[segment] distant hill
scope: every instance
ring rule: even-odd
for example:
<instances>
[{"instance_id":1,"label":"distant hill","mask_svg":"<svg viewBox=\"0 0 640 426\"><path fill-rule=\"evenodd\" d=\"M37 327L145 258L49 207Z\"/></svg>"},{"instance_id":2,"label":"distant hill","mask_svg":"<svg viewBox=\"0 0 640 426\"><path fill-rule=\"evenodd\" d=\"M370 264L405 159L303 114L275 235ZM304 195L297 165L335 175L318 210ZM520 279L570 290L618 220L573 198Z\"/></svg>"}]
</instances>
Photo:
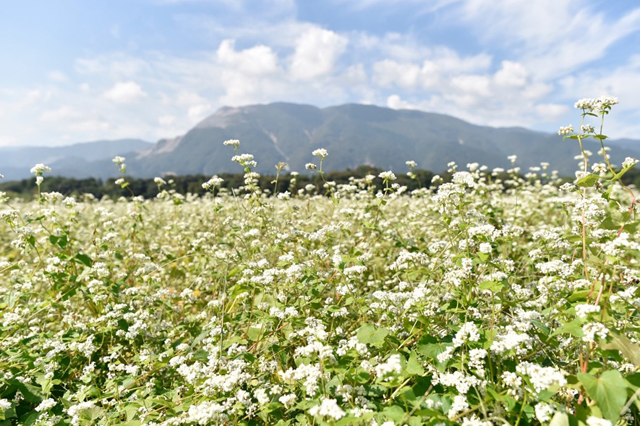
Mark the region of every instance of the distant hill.
<instances>
[{"instance_id":1,"label":"distant hill","mask_svg":"<svg viewBox=\"0 0 640 426\"><path fill-rule=\"evenodd\" d=\"M305 173L304 164L318 161L310 153L317 148L325 148L330 153L324 164L325 170L343 170L361 165L372 165L401 173L407 171L406 160L416 160L419 168L439 172L445 170L448 162L453 161L464 167L473 161L491 167L510 167L507 156L516 154L522 173L544 161L550 163L550 170L556 169L563 175L573 175L578 162L574 158L579 152L577 141L563 140L560 136L517 127L497 128L475 125L447 115L410 110L397 110L369 105L351 104L324 108L290 103L273 103L266 105L254 105L234 108L224 107L198 124L183 136L162 140L153 145L143 142L112 141L104 145L113 149L105 156L94 151L91 158L81 156L79 146L67 147L67 157L62 156L62 151L56 151L55 163L49 162L55 174L77 177L104 177L117 175L117 169L110 160L115 155L125 155L128 174L139 177L153 177L173 173L181 175L201 173L207 175L227 172L236 173L243 169L232 161L233 149L221 143L228 139L239 139L241 143L239 153L252 153L258 163L257 172L274 174L277 162L286 162L289 169ZM626 156L640 157L640 140L606 141L612 149L612 162L620 164ZM45 152L40 153L20 168L27 171L36 162L46 162ZM600 145L588 140L584 146L595 154ZM10 174L0 161L0 173ZM69 157L83 157L82 161ZM137 151L126 156L126 151Z\"/></svg>"},{"instance_id":2,"label":"distant hill","mask_svg":"<svg viewBox=\"0 0 640 426\"><path fill-rule=\"evenodd\" d=\"M275 103L267 105L255 105L236 108L224 107L200 123L182 137L160 142L150 150L142 152L131 163L131 170L143 176L148 176L171 172L178 174L195 173L209 174L239 171L240 167L230 161L233 150L221 144L226 139L237 139L241 141L240 152L253 153L258 163L257 171L273 173L275 164L281 161L288 163L290 170L304 171L304 164L316 160L311 155L312 150L321 147L327 149L330 154L325 163L326 170L342 170L364 164L372 165L401 172L408 170L404 161L415 160L421 168L438 172L445 170L447 162L454 161L463 166L473 161L492 167L509 167L507 156L514 154L518 156L518 164L524 171L545 161L565 175L572 175L578 162L572 158L580 152L577 143L570 140L562 141L561 136L519 128L496 128L474 125L450 116L411 110L396 110L369 105L351 104L320 109L313 106L287 103ZM640 156L640 141L624 140L618 145L608 141L606 145L613 146L612 157L614 162L621 163L625 156ZM596 154L600 146L588 140L585 147Z\"/></svg>"},{"instance_id":3,"label":"distant hill","mask_svg":"<svg viewBox=\"0 0 640 426\"><path fill-rule=\"evenodd\" d=\"M54 174L72 177L85 177L89 176L100 177L109 177L113 173L104 167L105 160L111 160L114 156L128 154L133 157L138 151L153 147L153 143L137 139L123 139L119 140L107 140L79 143L64 146L52 147L40 147L36 146L24 147L0 147L0 171L7 179L23 179L31 176L29 171L36 163L43 163L52 168Z\"/></svg>"}]
</instances>

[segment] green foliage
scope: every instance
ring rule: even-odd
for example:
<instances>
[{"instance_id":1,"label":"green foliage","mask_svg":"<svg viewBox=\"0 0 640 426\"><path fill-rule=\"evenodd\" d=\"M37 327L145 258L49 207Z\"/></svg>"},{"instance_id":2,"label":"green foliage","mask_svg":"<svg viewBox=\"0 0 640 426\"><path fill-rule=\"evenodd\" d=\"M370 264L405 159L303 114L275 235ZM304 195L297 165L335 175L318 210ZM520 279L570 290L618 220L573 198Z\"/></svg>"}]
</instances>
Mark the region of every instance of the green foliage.
<instances>
[{"instance_id":1,"label":"green foliage","mask_svg":"<svg viewBox=\"0 0 640 426\"><path fill-rule=\"evenodd\" d=\"M640 422L639 321L639 233L631 195L621 184L632 169L616 181L616 170L600 171L582 187L551 176L543 169L521 176L515 165L507 172L494 172L471 163L463 172L454 163L437 186L419 185L417 180L362 166L351 179L341 175L278 176L279 197L270 196L274 178L263 183L246 160L244 176L213 180L206 195L180 193L196 183L196 178L177 177L152 183L156 192L147 197L135 192L147 184L126 176L128 197L71 197L46 189L47 175L35 200L8 199L0 210L0 425L262 425L390 425L580 425ZM307 124L315 119L311 110L298 118ZM124 189L106 181L114 192Z\"/></svg>"}]
</instances>

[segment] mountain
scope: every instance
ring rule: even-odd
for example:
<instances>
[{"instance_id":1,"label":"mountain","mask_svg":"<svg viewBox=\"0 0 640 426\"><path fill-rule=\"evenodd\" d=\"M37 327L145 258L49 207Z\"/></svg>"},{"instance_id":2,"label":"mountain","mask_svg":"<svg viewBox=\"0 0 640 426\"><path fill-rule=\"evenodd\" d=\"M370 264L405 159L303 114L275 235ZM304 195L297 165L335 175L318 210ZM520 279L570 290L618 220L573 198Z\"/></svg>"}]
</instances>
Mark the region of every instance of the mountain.
<instances>
[{"instance_id":1,"label":"mountain","mask_svg":"<svg viewBox=\"0 0 640 426\"><path fill-rule=\"evenodd\" d=\"M241 143L239 153L252 153L258 163L256 170L262 173L274 173L277 162L287 162L289 170L304 172L305 163L319 161L310 154L315 148L325 148L330 153L323 166L325 170L343 170L367 164L402 172L407 171L406 160L415 160L421 168L437 172L444 171L448 162L454 161L464 167L467 163L476 162L492 167L510 167L507 156L514 154L518 156L517 164L525 172L531 167L546 161L563 175L572 175L578 162L573 158L580 153L577 141L563 140L560 136L516 127L508 128L496 128L474 125L447 115L410 110L397 110L369 105L349 104L321 109L313 106L287 103L273 103L266 105L254 105L236 108L224 107L198 124L182 137L162 141L128 161L130 171L143 176L153 176L169 173L184 174L195 173L212 174L224 172L242 172L242 167L230 161L234 151L221 143L228 139L239 139ZM620 146L607 141L607 145L615 147L611 152L613 162L620 164L625 156L640 157L640 141L624 140ZM585 148L597 153L600 145L586 140Z\"/></svg>"},{"instance_id":2,"label":"mountain","mask_svg":"<svg viewBox=\"0 0 640 426\"><path fill-rule=\"evenodd\" d=\"M52 168L53 174L74 177L106 177L112 175L111 170L107 170L104 166L105 160L110 161L116 155L125 155L135 156L137 152L152 147L153 143L137 139L122 139L120 140L104 140L91 142L77 143L72 145L53 147L0 147L0 172L8 179L22 179L32 176L29 171L36 163L43 163ZM112 169L117 169L112 163Z\"/></svg>"},{"instance_id":3,"label":"mountain","mask_svg":"<svg viewBox=\"0 0 640 426\"><path fill-rule=\"evenodd\" d=\"M371 105L351 104L322 108L306 105L279 102L266 105L253 105L241 107L223 107L182 136L161 140L154 145L138 140L104 141L54 148L28 148L16 149L0 148L0 172L11 179L29 176L28 170L36 163L42 162L53 168L52 174L76 177L112 177L118 175L118 169L111 161L114 155L126 156L127 174L139 177L151 177L169 174L217 174L225 172L242 172L242 167L230 160L235 151L221 142L230 139L240 139L239 153L252 153L258 163L256 172L274 174L277 162L287 162L287 170L305 172L305 163L320 161L310 153L316 148L326 148L330 154L322 166L326 171L352 169L365 163L400 173L407 171L406 160L416 161L421 169L442 172L452 160L464 168L467 163L475 162L492 167L511 167L507 157L514 154L518 156L517 164L524 173L543 162L550 162L550 170L557 170L563 175L573 175L579 162L573 158L580 153L577 141L563 140L560 136L517 127L497 128L475 125L447 115L410 110L395 110ZM620 164L626 156L640 158L640 140L605 141L612 148L611 155L613 164ZM588 139L584 147L596 154L600 144Z\"/></svg>"}]
</instances>

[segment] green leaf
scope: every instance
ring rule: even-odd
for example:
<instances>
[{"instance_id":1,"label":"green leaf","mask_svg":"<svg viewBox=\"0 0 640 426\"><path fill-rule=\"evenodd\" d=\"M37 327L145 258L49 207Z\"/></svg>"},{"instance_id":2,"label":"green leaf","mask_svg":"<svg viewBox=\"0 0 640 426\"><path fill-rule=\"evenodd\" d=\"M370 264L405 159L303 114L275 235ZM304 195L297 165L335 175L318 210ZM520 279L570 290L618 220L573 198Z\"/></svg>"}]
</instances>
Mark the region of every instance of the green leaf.
<instances>
[{"instance_id":1,"label":"green leaf","mask_svg":"<svg viewBox=\"0 0 640 426\"><path fill-rule=\"evenodd\" d=\"M376 346L381 345L383 342L385 337L389 334L389 330L386 328L377 328L370 324L364 324L358 329L357 336L360 343L369 344Z\"/></svg>"},{"instance_id":2,"label":"green leaf","mask_svg":"<svg viewBox=\"0 0 640 426\"><path fill-rule=\"evenodd\" d=\"M609 350L618 350L627 358L637 367L640 367L640 345L632 342L624 335L613 334L611 342L607 343L601 343L600 345L602 349Z\"/></svg>"},{"instance_id":3,"label":"green leaf","mask_svg":"<svg viewBox=\"0 0 640 426\"><path fill-rule=\"evenodd\" d=\"M406 366L406 372L410 375L417 375L422 376L424 373L424 369L422 365L418 360L416 352L412 351Z\"/></svg>"},{"instance_id":4,"label":"green leaf","mask_svg":"<svg viewBox=\"0 0 640 426\"><path fill-rule=\"evenodd\" d=\"M589 397L595 401L605 417L607 419L614 423L619 419L621 410L625 404L627 399L626 384L620 372L615 370L609 370L601 374L599 379L587 373L579 373L578 378L584 387Z\"/></svg>"},{"instance_id":5,"label":"green leaf","mask_svg":"<svg viewBox=\"0 0 640 426\"><path fill-rule=\"evenodd\" d=\"M496 292L500 291L504 286L504 284L500 282L494 281L484 281L479 284L479 288L485 290L489 290L495 293Z\"/></svg>"},{"instance_id":6,"label":"green leaf","mask_svg":"<svg viewBox=\"0 0 640 426\"><path fill-rule=\"evenodd\" d=\"M616 181L620 179L621 179L622 176L632 168L636 165L634 163L633 165L625 167L618 173L611 178L610 181Z\"/></svg>"},{"instance_id":7,"label":"green leaf","mask_svg":"<svg viewBox=\"0 0 640 426\"><path fill-rule=\"evenodd\" d=\"M549 424L549 426L570 426L569 418L567 414L559 411L557 411Z\"/></svg>"},{"instance_id":8,"label":"green leaf","mask_svg":"<svg viewBox=\"0 0 640 426\"><path fill-rule=\"evenodd\" d=\"M86 266L91 267L92 263L92 261L90 257L88 255L78 253L75 257L75 259Z\"/></svg>"},{"instance_id":9,"label":"green leaf","mask_svg":"<svg viewBox=\"0 0 640 426\"><path fill-rule=\"evenodd\" d=\"M595 174L589 174L579 179L576 183L577 186L582 187L590 187L594 186L599 179L599 176Z\"/></svg>"},{"instance_id":10,"label":"green leaf","mask_svg":"<svg viewBox=\"0 0 640 426\"><path fill-rule=\"evenodd\" d=\"M555 330L550 336L555 336L561 334L568 334L572 335L576 337L583 337L582 324L582 320L578 318L568 323L564 324L560 327Z\"/></svg>"},{"instance_id":11,"label":"green leaf","mask_svg":"<svg viewBox=\"0 0 640 426\"><path fill-rule=\"evenodd\" d=\"M395 405L388 407L383 410L383 414L385 415L392 420L396 422L401 422L402 420L405 416L407 414L404 409L396 405Z\"/></svg>"}]
</instances>

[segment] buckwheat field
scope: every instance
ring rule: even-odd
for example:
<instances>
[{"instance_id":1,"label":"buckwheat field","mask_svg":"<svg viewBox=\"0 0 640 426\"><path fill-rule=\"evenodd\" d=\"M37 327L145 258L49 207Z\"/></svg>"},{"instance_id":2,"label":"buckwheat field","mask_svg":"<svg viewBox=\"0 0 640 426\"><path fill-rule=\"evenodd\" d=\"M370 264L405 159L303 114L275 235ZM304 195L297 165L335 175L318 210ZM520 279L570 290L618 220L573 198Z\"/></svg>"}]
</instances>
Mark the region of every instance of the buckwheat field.
<instances>
[{"instance_id":1,"label":"buckwheat field","mask_svg":"<svg viewBox=\"0 0 640 426\"><path fill-rule=\"evenodd\" d=\"M202 184L211 193L204 197L177 195L162 178L155 179L162 192L156 200L133 196L115 200L41 192L33 202L1 196L0 219L0 425L483 425L637 425L640 421L639 271L640 247L634 192L619 180L638 161L629 157L622 165L608 164L603 133L584 123L560 129L569 143L581 147L584 138L600 139L602 153L581 152L574 182L565 183L545 165L522 171L513 157L511 170L493 170L478 164L449 165L452 180L411 192L395 184L392 170L339 186L326 181L325 188L296 187L272 197L256 187L255 158L241 152L241 141L226 141L230 155L245 172L245 187L222 192L218 176ZM617 101L611 97L578 101L583 120L603 120ZM317 174L331 161L331 153L319 148L306 168ZM49 167L36 165L36 192ZM124 157L113 161L125 172ZM383 191L374 190L373 182L383 182ZM117 184L128 186L125 173Z\"/></svg>"}]
</instances>

